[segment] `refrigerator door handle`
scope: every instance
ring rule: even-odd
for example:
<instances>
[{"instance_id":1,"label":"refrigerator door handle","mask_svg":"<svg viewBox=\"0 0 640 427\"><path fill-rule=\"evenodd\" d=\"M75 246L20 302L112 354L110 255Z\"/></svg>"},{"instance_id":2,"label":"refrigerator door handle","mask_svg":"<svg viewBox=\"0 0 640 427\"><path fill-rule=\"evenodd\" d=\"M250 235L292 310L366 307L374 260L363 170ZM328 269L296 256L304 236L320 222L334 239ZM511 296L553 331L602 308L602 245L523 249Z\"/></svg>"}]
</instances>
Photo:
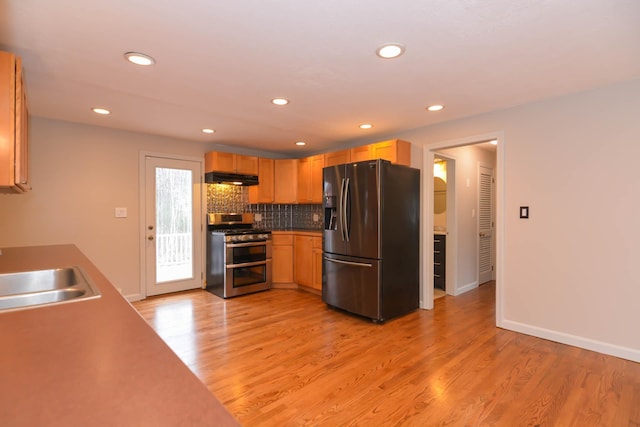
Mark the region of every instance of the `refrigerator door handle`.
<instances>
[{"instance_id":1,"label":"refrigerator door handle","mask_svg":"<svg viewBox=\"0 0 640 427\"><path fill-rule=\"evenodd\" d=\"M349 241L350 233L347 215L347 206L349 202L349 197L350 179L346 177L345 185L345 189L343 209L344 221L344 229L345 239L348 243Z\"/></svg>"},{"instance_id":2,"label":"refrigerator door handle","mask_svg":"<svg viewBox=\"0 0 640 427\"><path fill-rule=\"evenodd\" d=\"M345 191L344 188L345 184L345 180L346 179L342 178L340 190L340 197L338 211L339 215L339 223L341 235L341 237L343 241L345 240L344 225L343 221L344 215L343 217L344 195Z\"/></svg>"},{"instance_id":3,"label":"refrigerator door handle","mask_svg":"<svg viewBox=\"0 0 640 427\"><path fill-rule=\"evenodd\" d=\"M366 267L370 267L374 266L370 263L365 263L346 261L341 260L325 257L324 258L326 261L331 262L348 265L355 266Z\"/></svg>"}]
</instances>

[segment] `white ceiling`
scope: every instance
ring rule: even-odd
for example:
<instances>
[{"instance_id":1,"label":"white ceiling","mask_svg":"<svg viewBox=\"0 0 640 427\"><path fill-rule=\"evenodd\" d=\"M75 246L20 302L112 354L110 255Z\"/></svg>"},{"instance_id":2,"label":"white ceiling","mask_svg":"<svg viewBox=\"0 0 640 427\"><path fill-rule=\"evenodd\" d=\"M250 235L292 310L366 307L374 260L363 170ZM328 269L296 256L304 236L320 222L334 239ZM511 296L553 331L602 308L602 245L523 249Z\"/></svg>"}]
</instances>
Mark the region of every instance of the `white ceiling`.
<instances>
[{"instance_id":1,"label":"white ceiling","mask_svg":"<svg viewBox=\"0 0 640 427\"><path fill-rule=\"evenodd\" d=\"M317 152L358 140L371 141L405 130L640 77L640 0L197 0L181 1L159 0L0 0L0 48L22 55L32 115L285 154ZM390 41L405 44L406 54L392 61L376 57L375 48ZM144 68L127 63L122 56L127 51L142 51L156 58L156 66ZM287 107L274 107L269 101L276 96L292 100ZM110 116L97 116L89 110L96 105L113 110ZM443 112L427 113L424 107L436 103L445 104ZM217 129L213 136L200 133L205 126ZM366 132L357 127L366 121L375 126ZM301 139L309 144L301 150L292 144Z\"/></svg>"}]
</instances>

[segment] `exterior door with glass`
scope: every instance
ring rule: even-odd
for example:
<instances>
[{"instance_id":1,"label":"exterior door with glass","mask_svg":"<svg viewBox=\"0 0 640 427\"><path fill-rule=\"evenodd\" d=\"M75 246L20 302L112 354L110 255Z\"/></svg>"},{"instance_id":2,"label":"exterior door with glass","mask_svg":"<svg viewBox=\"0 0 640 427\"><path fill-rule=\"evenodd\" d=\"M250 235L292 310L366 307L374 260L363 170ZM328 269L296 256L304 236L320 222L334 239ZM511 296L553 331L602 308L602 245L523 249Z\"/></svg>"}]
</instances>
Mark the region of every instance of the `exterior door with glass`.
<instances>
[{"instance_id":1,"label":"exterior door with glass","mask_svg":"<svg viewBox=\"0 0 640 427\"><path fill-rule=\"evenodd\" d=\"M145 172L144 249L145 266L144 267L146 294L148 296L202 287L203 280L202 231L202 193L201 188L202 162L178 159L149 156L145 156L144 161Z\"/></svg>"}]
</instances>

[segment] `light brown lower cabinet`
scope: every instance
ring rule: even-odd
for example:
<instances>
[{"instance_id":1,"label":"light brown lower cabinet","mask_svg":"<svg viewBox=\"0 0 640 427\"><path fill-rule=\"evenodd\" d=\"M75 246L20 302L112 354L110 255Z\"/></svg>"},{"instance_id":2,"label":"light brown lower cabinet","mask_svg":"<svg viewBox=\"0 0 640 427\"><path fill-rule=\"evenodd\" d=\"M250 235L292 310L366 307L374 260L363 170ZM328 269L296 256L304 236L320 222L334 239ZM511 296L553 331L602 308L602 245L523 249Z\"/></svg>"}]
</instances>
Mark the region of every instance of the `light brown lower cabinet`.
<instances>
[{"instance_id":1,"label":"light brown lower cabinet","mask_svg":"<svg viewBox=\"0 0 640 427\"><path fill-rule=\"evenodd\" d=\"M313 237L306 235L296 235L294 238L294 279L297 284L301 286L312 287L312 251Z\"/></svg>"},{"instance_id":2,"label":"light brown lower cabinet","mask_svg":"<svg viewBox=\"0 0 640 427\"><path fill-rule=\"evenodd\" d=\"M272 283L275 288L282 288L299 287L321 291L322 287L322 238L320 233L276 231L272 233Z\"/></svg>"},{"instance_id":3,"label":"light brown lower cabinet","mask_svg":"<svg viewBox=\"0 0 640 427\"><path fill-rule=\"evenodd\" d=\"M294 273L293 233L284 232L274 232L272 235L272 282L275 287L279 285L292 285L294 282Z\"/></svg>"},{"instance_id":4,"label":"light brown lower cabinet","mask_svg":"<svg viewBox=\"0 0 640 427\"><path fill-rule=\"evenodd\" d=\"M312 282L312 288L322 291L322 237L313 237L312 246L313 247L312 254L313 261Z\"/></svg>"},{"instance_id":5,"label":"light brown lower cabinet","mask_svg":"<svg viewBox=\"0 0 640 427\"><path fill-rule=\"evenodd\" d=\"M322 287L322 238L318 233L297 234L294 238L294 280L297 285L321 291Z\"/></svg>"}]
</instances>

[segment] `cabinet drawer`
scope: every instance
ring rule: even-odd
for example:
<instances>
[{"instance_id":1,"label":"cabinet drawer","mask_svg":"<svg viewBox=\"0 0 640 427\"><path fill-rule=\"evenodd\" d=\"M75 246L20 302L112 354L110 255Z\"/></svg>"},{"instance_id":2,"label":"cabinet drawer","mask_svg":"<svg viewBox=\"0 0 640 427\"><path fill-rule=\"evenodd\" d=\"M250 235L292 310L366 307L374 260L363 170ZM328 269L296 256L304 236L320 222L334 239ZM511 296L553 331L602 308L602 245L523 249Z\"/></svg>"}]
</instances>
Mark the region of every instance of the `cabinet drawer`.
<instances>
[{"instance_id":1,"label":"cabinet drawer","mask_svg":"<svg viewBox=\"0 0 640 427\"><path fill-rule=\"evenodd\" d=\"M272 246L289 246L293 245L293 235L291 234L278 234L272 233Z\"/></svg>"}]
</instances>

